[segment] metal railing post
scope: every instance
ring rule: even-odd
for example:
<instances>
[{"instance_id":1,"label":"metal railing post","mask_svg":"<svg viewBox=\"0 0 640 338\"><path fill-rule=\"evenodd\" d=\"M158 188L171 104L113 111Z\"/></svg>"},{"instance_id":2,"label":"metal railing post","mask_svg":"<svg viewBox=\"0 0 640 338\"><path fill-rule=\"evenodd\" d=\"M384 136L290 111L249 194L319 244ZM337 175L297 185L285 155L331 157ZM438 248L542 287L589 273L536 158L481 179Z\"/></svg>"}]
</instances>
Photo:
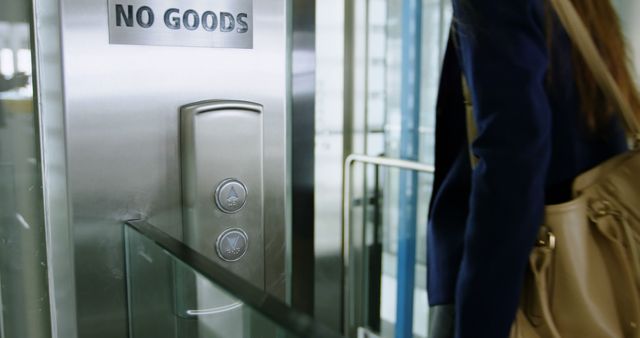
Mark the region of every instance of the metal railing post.
<instances>
[{"instance_id":1,"label":"metal railing post","mask_svg":"<svg viewBox=\"0 0 640 338\"><path fill-rule=\"evenodd\" d=\"M346 158L344 165L343 176L343 285L343 299L344 333L346 337L352 337L357 331L358 327L364 324L364 312L358 309L361 304L362 294L357 293L363 281L364 257L353 257L353 250L354 244L362 246L365 243L352 243L354 237L353 228L351 225L351 186L353 178L353 167L355 163L369 164L378 166L408 170L416 172L433 174L436 170L433 166L413 161L353 154ZM411 270L415 270L415 264L406 268ZM364 233L366 229L362 228L362 238L364 241ZM414 253L415 256L415 247L413 247ZM413 317L408 319L412 321Z\"/></svg>"}]
</instances>

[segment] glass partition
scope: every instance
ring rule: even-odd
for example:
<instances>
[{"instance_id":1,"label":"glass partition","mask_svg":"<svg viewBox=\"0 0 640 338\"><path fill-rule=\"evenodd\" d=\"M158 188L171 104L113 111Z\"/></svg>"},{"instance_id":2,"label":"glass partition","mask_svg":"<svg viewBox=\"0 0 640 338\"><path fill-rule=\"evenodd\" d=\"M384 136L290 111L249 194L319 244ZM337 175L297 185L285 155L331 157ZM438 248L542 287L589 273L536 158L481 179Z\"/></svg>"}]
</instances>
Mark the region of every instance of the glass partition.
<instances>
[{"instance_id":1,"label":"glass partition","mask_svg":"<svg viewBox=\"0 0 640 338\"><path fill-rule=\"evenodd\" d=\"M433 178L433 166L421 163L388 158L353 155L346 160L345 201L345 263L347 281L345 287L347 295L345 310L348 315L346 326L351 336L362 333L383 337L427 337L428 302L426 288L426 263L421 256L426 255L426 219L417 217L409 227L402 228L397 225L403 221L402 214L406 213L396 190L389 188L402 172L415 176L419 191L430 188ZM360 178L355 172L366 172L367 179L371 184L365 187L359 182ZM428 213L429 199L418 204L419 213ZM401 249L406 251L407 258L398 254ZM413 189L406 185L403 189Z\"/></svg>"},{"instance_id":2,"label":"glass partition","mask_svg":"<svg viewBox=\"0 0 640 338\"><path fill-rule=\"evenodd\" d=\"M422 10L403 11L403 5L414 1L390 0L317 0L317 52L315 209L316 299L323 299L337 294L343 276L339 264L342 250L339 232L341 228L340 215L342 211L341 188L335 180L342 175L342 162L350 153L408 159L433 165L434 157L436 101L441 65L448 37L452 11L451 0L420 0ZM432 185L430 175L419 175L416 182L398 170L384 172L385 209L397 211L399 204L414 209L403 213L408 222L399 222L396 214L388 213L380 217L389 231L394 233L411 223L425 224ZM368 194L381 180L375 180L361 168L356 168L354 175L354 199L368 201L374 198ZM334 303L316 302L316 316L332 327L340 327L341 313ZM424 268L426 261L426 226L418 226L418 251L414 259ZM398 252L394 237L384 237L384 248L386 257L403 256L403 252ZM359 210L353 210L353 223L363 222ZM412 186L412 198L408 198L402 183ZM403 109L403 102L411 102L412 109ZM416 67L408 67L407 59L413 59ZM394 313L395 309L385 308L385 313ZM402 142L407 138L414 142ZM410 334L405 330L401 336Z\"/></svg>"},{"instance_id":3,"label":"glass partition","mask_svg":"<svg viewBox=\"0 0 640 338\"><path fill-rule=\"evenodd\" d=\"M319 337L328 338L341 336L316 324L308 317L296 312L286 305L233 274L176 240L145 222L130 222L125 227L125 236L130 338L244 338L255 337L260 338Z\"/></svg>"},{"instance_id":4,"label":"glass partition","mask_svg":"<svg viewBox=\"0 0 640 338\"><path fill-rule=\"evenodd\" d=\"M33 69L32 16L30 1L18 0L2 0L0 7L0 338L26 337L33 338L51 338L51 325L49 317L49 301L42 184L37 107L34 103Z\"/></svg>"}]
</instances>

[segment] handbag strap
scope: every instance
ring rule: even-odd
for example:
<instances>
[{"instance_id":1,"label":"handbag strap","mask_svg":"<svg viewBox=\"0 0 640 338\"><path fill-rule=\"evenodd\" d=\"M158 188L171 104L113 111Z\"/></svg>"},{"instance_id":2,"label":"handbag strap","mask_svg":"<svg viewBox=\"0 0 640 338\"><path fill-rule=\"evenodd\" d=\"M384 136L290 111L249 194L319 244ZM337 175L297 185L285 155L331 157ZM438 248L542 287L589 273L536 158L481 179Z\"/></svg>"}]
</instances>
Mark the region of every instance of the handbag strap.
<instances>
[{"instance_id":1,"label":"handbag strap","mask_svg":"<svg viewBox=\"0 0 640 338\"><path fill-rule=\"evenodd\" d=\"M582 55L587 65L592 72L596 81L607 97L615 103L629 131L633 137L635 142L636 147L640 141L640 124L629 103L625 98L614 78L597 48L588 30L573 4L570 0L549 0L572 41Z\"/></svg>"}]
</instances>

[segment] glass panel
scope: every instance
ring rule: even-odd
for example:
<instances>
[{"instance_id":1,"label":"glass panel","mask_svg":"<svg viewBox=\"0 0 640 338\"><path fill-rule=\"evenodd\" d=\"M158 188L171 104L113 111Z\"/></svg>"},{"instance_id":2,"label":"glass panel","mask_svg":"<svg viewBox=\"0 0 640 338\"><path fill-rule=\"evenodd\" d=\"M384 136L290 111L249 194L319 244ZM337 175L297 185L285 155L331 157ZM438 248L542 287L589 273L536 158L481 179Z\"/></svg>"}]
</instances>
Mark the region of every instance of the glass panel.
<instances>
[{"instance_id":1,"label":"glass panel","mask_svg":"<svg viewBox=\"0 0 640 338\"><path fill-rule=\"evenodd\" d=\"M349 135L343 136L343 131L344 53L344 0L322 0L316 2L316 59L315 154L315 216L314 225L315 273L315 291L314 314L318 320L334 328L339 328L342 320L339 309L333 302L318 301L322 299L335 299L341 296L342 286L340 275L342 263L341 254L341 220L342 200L341 181L343 161L343 142Z\"/></svg>"},{"instance_id":2,"label":"glass panel","mask_svg":"<svg viewBox=\"0 0 640 338\"><path fill-rule=\"evenodd\" d=\"M314 337L336 337L340 336L314 324L311 319L296 312L245 281L231 274L183 244L145 223L134 223L125 226L125 234L130 334L130 338L215 338L240 338L259 337L263 338Z\"/></svg>"},{"instance_id":3,"label":"glass panel","mask_svg":"<svg viewBox=\"0 0 640 338\"><path fill-rule=\"evenodd\" d=\"M623 29L627 39L627 42L632 52L631 54L634 67L636 71L640 70L640 35L636 33L640 32L640 21L636 19L640 13L640 3L636 0L617 0L613 2L617 9L621 20ZM639 77L637 73L635 77Z\"/></svg>"},{"instance_id":4,"label":"glass panel","mask_svg":"<svg viewBox=\"0 0 640 338\"><path fill-rule=\"evenodd\" d=\"M362 280L366 285L360 290L361 294L350 299L360 299L361 303L351 305L362 309L366 329L383 337L395 337L396 319L398 308L398 295L399 287L407 287L398 285L398 272L399 262L397 252L399 237L400 206L397 201L397 179L403 170L396 168L359 163L353 166L354 172L365 169L367 178L371 184L365 193L356 189L361 186L354 181L350 216L353 233L364 233L362 237L354 234L351 244L353 254L362 256L353 258L362 261L359 265L363 267ZM426 265L422 256L426 251L425 235L426 231L426 222L418 218L416 224L416 232L412 234L417 258L414 268L413 297L413 337L427 337L428 306L426 288ZM433 173L415 172L419 186L417 190L422 191L432 184ZM429 202L428 197L419 204L420 209L428 209ZM359 226L360 218L353 215L364 215L364 229ZM360 197L364 195L370 196L364 204ZM364 243L355 243L356 238L361 238ZM389 187L396 187L395 191Z\"/></svg>"},{"instance_id":5,"label":"glass panel","mask_svg":"<svg viewBox=\"0 0 640 338\"><path fill-rule=\"evenodd\" d=\"M7 338L19 337L42 338L51 336L49 313L45 236L42 197L38 127L38 122L34 104L34 90L31 84L32 61L31 22L30 1L18 0L3 0L0 11L0 311L0 337Z\"/></svg>"},{"instance_id":6,"label":"glass panel","mask_svg":"<svg viewBox=\"0 0 640 338\"><path fill-rule=\"evenodd\" d=\"M336 294L340 287L341 221L341 187L337 178L341 177L342 160L351 153L400 158L403 131L401 104L402 98L403 35L402 0L329 0L317 2L317 66L316 119L316 234L316 297L320 299ZM421 48L420 106L418 127L404 133L418 138L418 160L425 163L434 163L435 108L441 61L448 35L451 16L451 0L422 0L422 42L417 47ZM419 175L415 197L411 202L417 207L416 215L408 218L417 218L419 243L416 260L421 263L424 271L426 262L426 231L427 207L432 185L430 176ZM369 193L376 182L360 168L354 171L354 204L360 204L371 199ZM396 209L400 201L400 174L396 171L385 178L385 208ZM316 313L326 323L338 327L340 321L338 308L333 304L316 302ZM387 213L382 217L386 227L393 233L397 232L399 214ZM397 239L385 237L385 254L397 256ZM365 222L361 207L351 213L353 224ZM347 49L343 50L344 38Z\"/></svg>"},{"instance_id":7,"label":"glass panel","mask_svg":"<svg viewBox=\"0 0 640 338\"><path fill-rule=\"evenodd\" d=\"M381 154L389 158L401 158L402 137L408 137L407 133L417 133L419 148L417 160L423 163L433 164L435 151L435 111L441 64L447 41L452 12L450 0L422 0L422 26L421 43L413 48L421 48L420 105L418 128L408 129L402 123L404 115L412 112L401 109L402 97L403 46L409 42L402 40L410 35L402 34L407 27L407 18L403 17L403 0L369 0L368 23L368 55L367 136L367 154L376 156ZM428 316L428 301L426 293L426 246L428 208L433 182L433 175L420 173L415 181L411 175L402 175L402 171L397 169L380 169L376 178L372 166L366 166L367 176L354 180L354 205L361 199L372 204L373 196L379 196L378 207L381 211L374 216L370 213L360 220L353 218L354 223L364 221L366 230L380 226L383 261L383 285L381 311L383 336L392 337L396 314L396 292L398 252L398 234L401 218L411 221L415 219L416 231L416 254L414 302L414 336L426 338L426 324ZM400 209L410 203L415 205L416 215L409 217ZM411 199L403 198L408 189L412 190ZM358 208L351 215L359 215L362 208ZM402 187L403 182L410 186Z\"/></svg>"},{"instance_id":8,"label":"glass panel","mask_svg":"<svg viewBox=\"0 0 640 338\"><path fill-rule=\"evenodd\" d=\"M422 63L420 125L418 129L420 141L419 161L430 164L434 163L435 123L435 114L437 91L440 69L451 17L451 3L447 0L430 0L423 3ZM384 142L383 149L376 150L387 157L400 158L400 148L402 111L400 105L401 94L402 44L402 1L398 0L385 2L387 6L386 17L386 62L378 62L386 68L386 105L384 121ZM428 200L432 189L431 176L426 175L420 176L417 199L418 211L418 224L426 224L427 214L427 208L422 206L428 205ZM390 196L385 201L390 209L392 204L397 204L400 198L399 193L400 172L389 172L386 189ZM421 250L416 257L422 264L426 264L426 226L418 227L419 234L418 238L422 243ZM396 226L398 216L389 214L385 221L388 226ZM385 245L392 254L398 251L394 243L390 242ZM368 134L370 139L375 139L381 137L372 133Z\"/></svg>"},{"instance_id":9,"label":"glass panel","mask_svg":"<svg viewBox=\"0 0 640 338\"><path fill-rule=\"evenodd\" d=\"M402 170L390 168L381 168L379 175L381 176L377 194L381 200L379 204L381 208L377 217L381 235L380 240L383 246L381 277L382 288L381 297L382 301L380 307L382 323L387 324L382 326L383 337L393 337L393 329L396 319L397 291L399 287L396 282L398 267L397 251L398 239L400 205L393 196L393 192L388 188L394 184L387 181L392 178L399 177ZM433 174L418 173L417 177L419 197L417 206L418 216L416 224L415 243L416 259L414 269L415 273L413 297L413 331L414 337L427 337L428 302L426 288L426 214L428 210L430 191L433 179Z\"/></svg>"}]
</instances>

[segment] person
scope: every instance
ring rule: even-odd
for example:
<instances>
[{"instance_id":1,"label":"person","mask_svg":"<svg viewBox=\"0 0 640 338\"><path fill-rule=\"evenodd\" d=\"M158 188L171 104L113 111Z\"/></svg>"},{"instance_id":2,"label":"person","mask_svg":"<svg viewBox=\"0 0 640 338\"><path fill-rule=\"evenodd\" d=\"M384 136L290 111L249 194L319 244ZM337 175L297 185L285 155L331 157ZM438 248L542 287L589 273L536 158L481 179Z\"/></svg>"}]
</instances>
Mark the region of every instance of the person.
<instances>
[{"instance_id":1,"label":"person","mask_svg":"<svg viewBox=\"0 0 640 338\"><path fill-rule=\"evenodd\" d=\"M571 199L571 182L581 173L628 149L624 128L613 107L598 86L580 54L574 47L547 0L453 0L454 15L452 32L443 65L436 121L436 171L429 219L428 242L428 291L431 308L430 338L508 338L518 306L529 255L534 245L543 217L545 204L560 203ZM627 60L627 52L617 15L609 0L571 0L586 24L617 83L636 112L640 112L640 102ZM473 107L473 119L478 135L468 146L464 96L461 82L462 74L467 81ZM472 170L469 150L478 161Z\"/></svg>"},{"instance_id":2,"label":"person","mask_svg":"<svg viewBox=\"0 0 640 338\"><path fill-rule=\"evenodd\" d=\"M12 90L16 88L20 88L26 86L29 78L26 74L22 73L17 73L12 77L8 79L0 75L0 93L3 92ZM0 103L0 126L4 126L6 124L5 120L4 111L4 107Z\"/></svg>"}]
</instances>

